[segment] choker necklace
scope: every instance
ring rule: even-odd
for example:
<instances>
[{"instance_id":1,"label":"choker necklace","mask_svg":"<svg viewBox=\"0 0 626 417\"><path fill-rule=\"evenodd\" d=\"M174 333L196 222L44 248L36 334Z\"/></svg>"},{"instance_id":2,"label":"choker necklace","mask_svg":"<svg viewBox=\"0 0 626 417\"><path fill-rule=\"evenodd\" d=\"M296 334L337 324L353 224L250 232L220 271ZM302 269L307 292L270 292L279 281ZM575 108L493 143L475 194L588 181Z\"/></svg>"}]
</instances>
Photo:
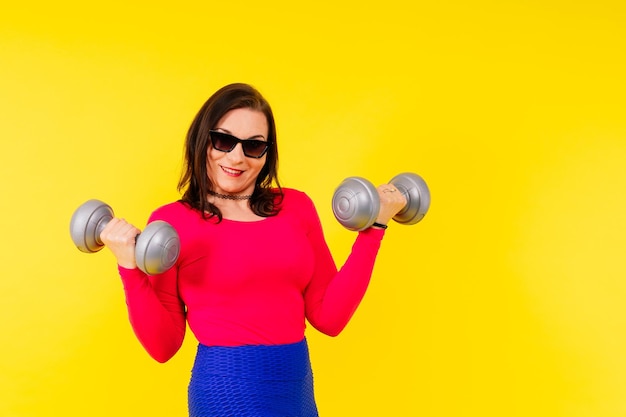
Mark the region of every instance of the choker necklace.
<instances>
[{"instance_id":1,"label":"choker necklace","mask_svg":"<svg viewBox=\"0 0 626 417\"><path fill-rule=\"evenodd\" d=\"M246 200L250 199L253 195L231 195L221 194L210 190L209 189L208 194L218 198L232 200Z\"/></svg>"}]
</instances>

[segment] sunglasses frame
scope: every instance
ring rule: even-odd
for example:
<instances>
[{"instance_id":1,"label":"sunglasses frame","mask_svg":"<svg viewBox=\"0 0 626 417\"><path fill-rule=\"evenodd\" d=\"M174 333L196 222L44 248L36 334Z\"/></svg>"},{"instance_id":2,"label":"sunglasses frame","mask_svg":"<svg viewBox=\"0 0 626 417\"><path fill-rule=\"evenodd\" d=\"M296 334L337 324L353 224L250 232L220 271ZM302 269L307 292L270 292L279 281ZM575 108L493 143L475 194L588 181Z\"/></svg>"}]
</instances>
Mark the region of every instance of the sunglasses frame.
<instances>
[{"instance_id":1,"label":"sunglasses frame","mask_svg":"<svg viewBox=\"0 0 626 417\"><path fill-rule=\"evenodd\" d=\"M213 149L215 149L221 152L230 153L240 142L242 145L242 149L245 156L251 158L259 159L263 157L267 152L270 146L271 142L255 139L240 139L234 136L227 133L215 130L210 130L209 135ZM214 134L221 135L232 139L234 142L233 146L227 150L221 149L215 146L213 136ZM249 155L246 151L245 142L252 143L262 143L266 146L259 156Z\"/></svg>"}]
</instances>

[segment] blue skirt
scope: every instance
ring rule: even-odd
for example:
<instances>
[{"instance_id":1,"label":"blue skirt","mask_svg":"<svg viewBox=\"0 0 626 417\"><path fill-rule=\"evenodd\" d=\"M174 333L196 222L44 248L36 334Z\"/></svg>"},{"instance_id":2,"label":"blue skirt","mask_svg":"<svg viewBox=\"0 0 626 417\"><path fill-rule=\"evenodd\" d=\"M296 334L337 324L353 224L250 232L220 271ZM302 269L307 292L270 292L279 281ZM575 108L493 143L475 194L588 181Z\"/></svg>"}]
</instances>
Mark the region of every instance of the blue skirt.
<instances>
[{"instance_id":1,"label":"blue skirt","mask_svg":"<svg viewBox=\"0 0 626 417\"><path fill-rule=\"evenodd\" d=\"M307 343L305 339L300 342L286 345L225 347L211 347L199 344L188 390L188 404L190 417L228 416L245 417L317 417L318 413L314 397L312 373Z\"/></svg>"}]
</instances>

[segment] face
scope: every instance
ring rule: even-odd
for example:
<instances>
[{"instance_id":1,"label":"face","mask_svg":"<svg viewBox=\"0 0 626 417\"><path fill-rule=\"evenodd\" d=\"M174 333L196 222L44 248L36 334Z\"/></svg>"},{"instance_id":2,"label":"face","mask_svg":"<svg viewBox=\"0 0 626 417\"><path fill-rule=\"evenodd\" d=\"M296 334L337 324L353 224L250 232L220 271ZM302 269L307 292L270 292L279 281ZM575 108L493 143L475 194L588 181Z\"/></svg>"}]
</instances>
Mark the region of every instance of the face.
<instances>
[{"instance_id":1,"label":"face","mask_svg":"<svg viewBox=\"0 0 626 417\"><path fill-rule=\"evenodd\" d=\"M224 152L217 150L210 146L208 150L207 161L207 171L209 179L213 183L215 192L225 194L233 194L250 195L254 190L256 180L266 161L266 154L260 158L253 158L245 156L242 148L242 144L238 143L230 152ZM243 140L252 139L266 141L268 137L268 125L266 117L261 111L246 108L232 110L225 114L220 120L214 130L226 133Z\"/></svg>"}]
</instances>

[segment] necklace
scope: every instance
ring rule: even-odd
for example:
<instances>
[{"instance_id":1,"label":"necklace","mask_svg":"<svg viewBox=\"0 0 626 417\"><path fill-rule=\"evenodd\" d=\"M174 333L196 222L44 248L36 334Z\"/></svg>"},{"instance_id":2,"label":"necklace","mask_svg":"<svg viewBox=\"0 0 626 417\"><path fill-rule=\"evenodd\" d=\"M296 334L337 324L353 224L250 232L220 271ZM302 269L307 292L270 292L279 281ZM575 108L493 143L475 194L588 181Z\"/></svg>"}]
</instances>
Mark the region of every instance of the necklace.
<instances>
[{"instance_id":1,"label":"necklace","mask_svg":"<svg viewBox=\"0 0 626 417\"><path fill-rule=\"evenodd\" d=\"M246 200L250 199L253 195L233 195L221 194L210 190L209 189L208 194L218 198L232 200Z\"/></svg>"}]
</instances>

